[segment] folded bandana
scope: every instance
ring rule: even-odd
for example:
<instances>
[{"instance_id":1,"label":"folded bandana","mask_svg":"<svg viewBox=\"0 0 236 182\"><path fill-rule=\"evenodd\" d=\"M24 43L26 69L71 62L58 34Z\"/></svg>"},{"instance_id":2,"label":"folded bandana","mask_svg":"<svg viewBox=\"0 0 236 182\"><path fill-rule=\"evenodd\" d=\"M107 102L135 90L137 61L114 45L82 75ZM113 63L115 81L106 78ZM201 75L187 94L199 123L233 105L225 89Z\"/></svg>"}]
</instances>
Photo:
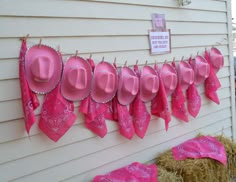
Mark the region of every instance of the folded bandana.
<instances>
[{"instance_id":1,"label":"folded bandana","mask_svg":"<svg viewBox=\"0 0 236 182\"><path fill-rule=\"evenodd\" d=\"M186 108L185 103L185 98L183 92L183 91L179 82L178 81L177 87L171 96L171 100L172 114L177 118L183 121L187 122L189 121ZM176 65L173 61L172 64L172 65L176 70Z\"/></svg>"},{"instance_id":2,"label":"folded bandana","mask_svg":"<svg viewBox=\"0 0 236 182\"><path fill-rule=\"evenodd\" d=\"M88 97L81 101L80 108L79 106L79 111L84 114L85 118L85 126L93 132L102 138L107 134L107 128L105 120L105 115L107 111L108 107L108 105L107 104L99 103L95 102L91 97L90 94ZM93 70L94 68L94 64L93 60L89 59L88 60Z\"/></svg>"},{"instance_id":3,"label":"folded bandana","mask_svg":"<svg viewBox=\"0 0 236 182\"><path fill-rule=\"evenodd\" d=\"M134 125L135 129L135 133L141 138L143 138L145 135L149 125L151 116L150 115L147 110L145 103L140 99L140 94L139 91L136 97L132 103L130 105L130 112L133 118ZM134 68L134 70L138 76L140 76L137 65L135 65Z\"/></svg>"},{"instance_id":4,"label":"folded bandana","mask_svg":"<svg viewBox=\"0 0 236 182\"><path fill-rule=\"evenodd\" d=\"M107 181L114 182L158 182L157 175L157 167L154 165L156 164L146 165L136 162L129 165L119 169L113 171L105 175L100 175L96 176L93 180L93 182L109 182Z\"/></svg>"},{"instance_id":5,"label":"folded bandana","mask_svg":"<svg viewBox=\"0 0 236 182\"><path fill-rule=\"evenodd\" d=\"M22 106L24 115L25 127L28 134L29 134L30 130L30 129L32 126L36 121L35 115L34 114L34 110L39 106L39 102L36 94L31 91L28 85L28 83L25 76L25 56L27 49L26 40L24 39L23 38L22 43L19 58L19 72L20 84L21 94Z\"/></svg>"},{"instance_id":6,"label":"folded bandana","mask_svg":"<svg viewBox=\"0 0 236 182\"><path fill-rule=\"evenodd\" d=\"M123 136L129 139L133 139L132 138L135 133L135 129L134 128L132 116L131 116L127 107L128 106L122 105L118 102L117 96L113 99L114 107L116 107L118 118L119 130L122 136Z\"/></svg>"},{"instance_id":7,"label":"folded bandana","mask_svg":"<svg viewBox=\"0 0 236 182\"><path fill-rule=\"evenodd\" d=\"M194 83L190 85L186 92L187 102L188 100L187 104L188 112L194 117L196 117L198 114L200 110L201 106L201 98L198 92L196 85ZM189 63L193 68L193 62L191 56L189 59Z\"/></svg>"},{"instance_id":8,"label":"folded bandana","mask_svg":"<svg viewBox=\"0 0 236 182\"><path fill-rule=\"evenodd\" d=\"M225 165L227 164L227 159L225 149L223 145L214 137L208 136L202 136L192 139L189 140L177 146L172 148L172 152L175 160L183 160L187 158L209 158L214 159L220 162Z\"/></svg>"},{"instance_id":9,"label":"folded bandana","mask_svg":"<svg viewBox=\"0 0 236 182\"><path fill-rule=\"evenodd\" d=\"M160 79L159 86L159 90L156 96L151 102L151 113L156 116L160 117L165 120L165 128L167 132L169 124L169 123L171 120L171 114L168 107L168 102L166 93L165 88L163 84L162 79ZM155 70L158 71L158 68L156 64L155 65Z\"/></svg>"},{"instance_id":10,"label":"folded bandana","mask_svg":"<svg viewBox=\"0 0 236 182\"><path fill-rule=\"evenodd\" d=\"M71 128L74 123L76 119L76 115L72 112L74 112L74 107L73 102L67 100L61 95L60 88L60 84L58 84L58 86L52 91L48 93L45 97L44 102L42 108L39 124L39 128L52 140L56 142Z\"/></svg>"},{"instance_id":11,"label":"folded bandana","mask_svg":"<svg viewBox=\"0 0 236 182\"><path fill-rule=\"evenodd\" d=\"M209 54L206 49L205 54L204 58L205 56L205 58L208 62L210 66L210 74L208 78L206 79L204 84L205 88L205 94L209 99L218 104L220 104L219 97L218 99L217 91L221 86L219 79L218 79L214 69L210 61Z\"/></svg>"}]
</instances>

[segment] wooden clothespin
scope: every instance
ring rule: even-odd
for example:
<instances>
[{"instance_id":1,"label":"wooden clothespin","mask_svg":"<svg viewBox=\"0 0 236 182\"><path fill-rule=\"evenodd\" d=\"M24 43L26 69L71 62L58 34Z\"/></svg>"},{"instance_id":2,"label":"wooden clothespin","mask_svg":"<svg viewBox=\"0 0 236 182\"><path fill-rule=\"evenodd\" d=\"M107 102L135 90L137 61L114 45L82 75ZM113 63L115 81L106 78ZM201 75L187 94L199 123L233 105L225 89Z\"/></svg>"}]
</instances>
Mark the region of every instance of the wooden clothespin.
<instances>
[{"instance_id":1,"label":"wooden clothespin","mask_svg":"<svg viewBox=\"0 0 236 182\"><path fill-rule=\"evenodd\" d=\"M104 57L103 55L101 63L102 62L103 64L104 61Z\"/></svg>"},{"instance_id":2,"label":"wooden clothespin","mask_svg":"<svg viewBox=\"0 0 236 182\"><path fill-rule=\"evenodd\" d=\"M28 39L30 35L28 33L25 37L21 37L20 40L21 40L24 41L22 40L26 41Z\"/></svg>"},{"instance_id":3,"label":"wooden clothespin","mask_svg":"<svg viewBox=\"0 0 236 182\"><path fill-rule=\"evenodd\" d=\"M42 38L40 38L38 46L39 46L39 49L41 47L42 43Z\"/></svg>"},{"instance_id":4,"label":"wooden clothespin","mask_svg":"<svg viewBox=\"0 0 236 182\"><path fill-rule=\"evenodd\" d=\"M78 50L76 50L75 57L78 57Z\"/></svg>"}]
</instances>

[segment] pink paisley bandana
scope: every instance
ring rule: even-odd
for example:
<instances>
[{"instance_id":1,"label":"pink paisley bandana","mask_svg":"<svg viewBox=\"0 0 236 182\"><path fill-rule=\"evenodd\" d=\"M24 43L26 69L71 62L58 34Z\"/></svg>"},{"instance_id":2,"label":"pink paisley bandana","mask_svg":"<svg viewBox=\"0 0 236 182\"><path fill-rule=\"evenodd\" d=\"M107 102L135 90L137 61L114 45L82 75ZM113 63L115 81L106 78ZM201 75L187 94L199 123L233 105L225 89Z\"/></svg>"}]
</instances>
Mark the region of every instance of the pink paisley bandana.
<instances>
[{"instance_id":1,"label":"pink paisley bandana","mask_svg":"<svg viewBox=\"0 0 236 182\"><path fill-rule=\"evenodd\" d=\"M116 108L118 117L119 130L122 136L123 136L131 140L135 133L135 128L134 128L132 116L131 116L127 107L128 106L122 105L118 102L117 96L113 99L114 107Z\"/></svg>"},{"instance_id":2,"label":"pink paisley bandana","mask_svg":"<svg viewBox=\"0 0 236 182\"><path fill-rule=\"evenodd\" d=\"M58 84L58 86L52 91L48 93L45 97L44 103L43 104L39 123L39 127L49 138L55 142L57 142L72 126L76 118L76 115L72 112L74 111L74 107L73 102L67 100L63 97L62 96L60 90L60 84Z\"/></svg>"},{"instance_id":3,"label":"pink paisley bandana","mask_svg":"<svg viewBox=\"0 0 236 182\"><path fill-rule=\"evenodd\" d=\"M188 122L189 121L186 108L185 103L185 98L180 84L178 82L177 87L174 92L171 96L171 100L172 114L177 118L186 122ZM172 62L172 66L176 69L176 65L175 62Z\"/></svg>"},{"instance_id":4,"label":"pink paisley bandana","mask_svg":"<svg viewBox=\"0 0 236 182\"><path fill-rule=\"evenodd\" d=\"M183 160L187 158L206 158L206 157L214 159L220 162L225 165L227 164L227 159L225 149L223 145L214 137L208 136L202 136L187 141L177 146L172 148L172 152L175 159L176 160Z\"/></svg>"},{"instance_id":5,"label":"pink paisley bandana","mask_svg":"<svg viewBox=\"0 0 236 182\"><path fill-rule=\"evenodd\" d=\"M206 79L204 84L205 88L205 94L209 99L218 104L220 104L220 102L216 91L221 87L221 85L219 79L218 79L213 67L210 60L208 51L206 49L204 57L205 57L205 58L208 62L210 66L210 74L208 78Z\"/></svg>"},{"instance_id":6,"label":"pink paisley bandana","mask_svg":"<svg viewBox=\"0 0 236 182\"><path fill-rule=\"evenodd\" d=\"M39 106L39 102L37 97L35 93L32 92L29 88L27 81L25 77L25 72L24 68L25 62L25 54L27 50L26 40L24 39L23 38L22 43L19 58L19 72L20 84L21 92L22 104L24 115L25 127L28 134L29 134L30 130L30 129L35 122L36 120L34 113L34 110Z\"/></svg>"},{"instance_id":7,"label":"pink paisley bandana","mask_svg":"<svg viewBox=\"0 0 236 182\"><path fill-rule=\"evenodd\" d=\"M82 101L81 102L79 109L80 112L84 114L85 118L85 126L93 132L102 138L107 134L107 127L105 121L105 114L107 110L107 108L106 104L103 104L97 103L89 96Z\"/></svg>"},{"instance_id":8,"label":"pink paisley bandana","mask_svg":"<svg viewBox=\"0 0 236 182\"><path fill-rule=\"evenodd\" d=\"M132 115L135 129L135 133L141 138L143 138L145 135L149 125L151 116L150 115L147 110L145 103L140 99L140 93L138 93L136 97L132 103L130 105L130 114ZM135 65L134 68L134 70L138 76L140 76L137 65Z\"/></svg>"},{"instance_id":9,"label":"pink paisley bandana","mask_svg":"<svg viewBox=\"0 0 236 182\"><path fill-rule=\"evenodd\" d=\"M107 107L107 110L105 114L105 118L110 120L117 121L118 121L118 117L117 106L116 99L114 99L106 103ZM113 65L115 68L116 70L117 68L117 67L115 63L113 63Z\"/></svg>"},{"instance_id":10,"label":"pink paisley bandana","mask_svg":"<svg viewBox=\"0 0 236 182\"><path fill-rule=\"evenodd\" d=\"M190 85L186 92L187 100L188 101L187 104L188 112L194 117L196 117L198 114L200 110L201 106L201 98L196 87L194 83L191 85ZM193 68L193 61L191 57L189 59L189 63Z\"/></svg>"},{"instance_id":11,"label":"pink paisley bandana","mask_svg":"<svg viewBox=\"0 0 236 182\"><path fill-rule=\"evenodd\" d=\"M165 128L167 132L169 124L169 123L171 120L171 114L168 107L168 102L166 93L165 88L161 79L160 80L159 90L156 96L151 102L151 113L156 116L160 117L165 120ZM155 70L158 71L158 68L156 64L155 65Z\"/></svg>"},{"instance_id":12,"label":"pink paisley bandana","mask_svg":"<svg viewBox=\"0 0 236 182\"><path fill-rule=\"evenodd\" d=\"M107 111L105 113L105 119L116 121L114 118L114 110L113 106L114 108L113 104L114 106L113 101L113 100L106 103L107 107Z\"/></svg>"},{"instance_id":13,"label":"pink paisley bandana","mask_svg":"<svg viewBox=\"0 0 236 182\"><path fill-rule=\"evenodd\" d=\"M157 175L157 167L154 165L156 164L146 165L136 162L129 165L111 172L105 175L100 175L96 176L93 180L93 182L109 182L107 181L114 182L158 182Z\"/></svg>"},{"instance_id":14,"label":"pink paisley bandana","mask_svg":"<svg viewBox=\"0 0 236 182\"><path fill-rule=\"evenodd\" d=\"M105 115L107 111L109 105L105 104L96 103L89 95L88 97L81 101L80 108L79 106L79 111L84 114L85 118L85 126L93 132L102 138L107 134L107 128L105 120ZM88 59L88 61L90 64L93 70L94 70L94 61L90 59Z\"/></svg>"}]
</instances>

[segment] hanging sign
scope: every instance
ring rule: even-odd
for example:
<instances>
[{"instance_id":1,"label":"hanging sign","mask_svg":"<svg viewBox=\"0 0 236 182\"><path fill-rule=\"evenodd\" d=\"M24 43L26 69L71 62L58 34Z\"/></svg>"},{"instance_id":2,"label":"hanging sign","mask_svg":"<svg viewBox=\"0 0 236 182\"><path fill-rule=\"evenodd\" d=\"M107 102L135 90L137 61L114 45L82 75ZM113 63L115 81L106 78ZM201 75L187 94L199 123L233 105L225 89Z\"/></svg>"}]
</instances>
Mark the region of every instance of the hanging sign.
<instances>
[{"instance_id":1,"label":"hanging sign","mask_svg":"<svg viewBox=\"0 0 236 182\"><path fill-rule=\"evenodd\" d=\"M152 24L153 30L162 31L166 31L166 25L165 14L152 14Z\"/></svg>"},{"instance_id":2,"label":"hanging sign","mask_svg":"<svg viewBox=\"0 0 236 182\"><path fill-rule=\"evenodd\" d=\"M149 39L151 50L151 54L161 54L170 53L171 51L170 30L168 31L160 31L152 30L150 31L149 32Z\"/></svg>"}]
</instances>

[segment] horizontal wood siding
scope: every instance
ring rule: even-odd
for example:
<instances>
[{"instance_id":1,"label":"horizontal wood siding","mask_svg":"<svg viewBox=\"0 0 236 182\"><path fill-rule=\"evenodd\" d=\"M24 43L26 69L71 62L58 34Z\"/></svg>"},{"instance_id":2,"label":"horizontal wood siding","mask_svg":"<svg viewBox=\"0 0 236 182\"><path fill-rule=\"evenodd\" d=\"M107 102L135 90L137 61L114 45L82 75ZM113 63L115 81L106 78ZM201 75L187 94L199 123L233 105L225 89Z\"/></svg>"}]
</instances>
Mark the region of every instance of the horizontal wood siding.
<instances>
[{"instance_id":1,"label":"horizontal wood siding","mask_svg":"<svg viewBox=\"0 0 236 182\"><path fill-rule=\"evenodd\" d=\"M230 40L228 32L228 15L227 10L229 1L203 0L193 1L189 6L178 7L176 1L170 0L161 1L151 0L140 1L132 0L46 0L39 1L25 0L17 0L7 1L1 1L0 12L0 116L0 181L34 182L43 181L65 181L69 182L76 181L86 182L91 180L97 174L102 174L135 161L144 162L154 162L158 154L200 133L215 135L223 134L231 139L233 135L232 128L232 103L232 63L231 59L232 55L229 48ZM79 103L75 101L75 112L77 116L77 120L70 130L56 143L49 140L38 128L36 123L32 128L29 137L25 131L21 103L18 72L18 59L20 44L19 38L25 35L29 33L28 45L31 46L38 43L41 37L43 44L47 44L55 48L59 45L62 51L64 60L78 49L81 57L88 57L91 53L96 63L104 56L106 61L113 62L116 56L118 66L122 66L127 59L129 66L133 66L138 58L140 66L144 66L146 59L151 66L156 60L160 66L166 60L171 62L174 56L178 61L183 55L186 59L191 55L202 54L205 49L215 46L224 54L225 64L218 74L222 87L217 91L222 104L216 105L205 97L203 84L198 87L202 100L202 108L197 118L190 118L190 122L186 124L173 117L168 132L165 131L163 120L154 116L151 117L151 122L146 136L142 140L135 136L131 141L124 138L119 133L117 124L112 121L107 121L108 133L102 140L84 127L83 117L78 111ZM171 28L172 38L172 53L163 55L150 56L148 37L148 31L151 27L151 13L162 13L166 14L167 28ZM41 107L34 112L39 119ZM42 106L43 96L38 96ZM150 112L150 103L146 103L147 107Z\"/></svg>"}]
</instances>

